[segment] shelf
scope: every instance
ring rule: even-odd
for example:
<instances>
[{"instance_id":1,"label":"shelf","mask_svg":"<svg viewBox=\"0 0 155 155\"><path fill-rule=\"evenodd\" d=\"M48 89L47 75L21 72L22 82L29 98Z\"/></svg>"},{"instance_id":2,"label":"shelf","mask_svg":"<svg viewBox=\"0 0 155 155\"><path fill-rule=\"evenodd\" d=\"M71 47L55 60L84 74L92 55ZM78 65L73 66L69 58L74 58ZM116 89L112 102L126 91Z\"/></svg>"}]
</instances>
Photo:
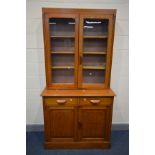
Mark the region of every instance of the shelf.
<instances>
[{"instance_id":1,"label":"shelf","mask_svg":"<svg viewBox=\"0 0 155 155\"><path fill-rule=\"evenodd\" d=\"M51 54L74 54L74 52L65 52L59 51L61 52L58 51L56 52L51 52Z\"/></svg>"},{"instance_id":2,"label":"shelf","mask_svg":"<svg viewBox=\"0 0 155 155\"><path fill-rule=\"evenodd\" d=\"M103 70L105 69L105 67L99 66L83 66L83 69L90 69Z\"/></svg>"},{"instance_id":3,"label":"shelf","mask_svg":"<svg viewBox=\"0 0 155 155\"><path fill-rule=\"evenodd\" d=\"M50 67L53 69L74 69L74 66L52 66L54 67Z\"/></svg>"},{"instance_id":4,"label":"shelf","mask_svg":"<svg viewBox=\"0 0 155 155\"><path fill-rule=\"evenodd\" d=\"M89 54L96 55L94 54L101 55L106 55L108 53L104 52L83 52L83 54ZM61 52L58 51L56 52L51 52L51 54L74 54L74 52L65 52L59 51Z\"/></svg>"},{"instance_id":5,"label":"shelf","mask_svg":"<svg viewBox=\"0 0 155 155\"><path fill-rule=\"evenodd\" d=\"M74 38L76 36L69 36L65 35L67 36L49 36L52 38Z\"/></svg>"},{"instance_id":6,"label":"shelf","mask_svg":"<svg viewBox=\"0 0 155 155\"><path fill-rule=\"evenodd\" d=\"M94 54L102 55L106 55L106 52L83 52L83 54L89 54L96 55Z\"/></svg>"},{"instance_id":7,"label":"shelf","mask_svg":"<svg viewBox=\"0 0 155 155\"><path fill-rule=\"evenodd\" d=\"M83 36L83 38L100 38L98 39L102 38L100 39L104 38L108 38L108 36Z\"/></svg>"},{"instance_id":8,"label":"shelf","mask_svg":"<svg viewBox=\"0 0 155 155\"><path fill-rule=\"evenodd\" d=\"M59 85L65 84L66 85L73 85L74 83L75 82L71 83L59 82L60 83L55 82L54 84Z\"/></svg>"}]
</instances>

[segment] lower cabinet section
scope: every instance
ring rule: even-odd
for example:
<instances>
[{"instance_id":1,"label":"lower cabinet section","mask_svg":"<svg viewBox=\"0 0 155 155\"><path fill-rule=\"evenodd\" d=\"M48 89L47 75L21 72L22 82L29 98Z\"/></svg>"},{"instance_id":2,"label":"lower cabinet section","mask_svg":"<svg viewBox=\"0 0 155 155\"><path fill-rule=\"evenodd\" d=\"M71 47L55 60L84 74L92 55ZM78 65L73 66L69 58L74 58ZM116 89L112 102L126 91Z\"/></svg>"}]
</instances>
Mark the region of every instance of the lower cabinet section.
<instances>
[{"instance_id":1,"label":"lower cabinet section","mask_svg":"<svg viewBox=\"0 0 155 155\"><path fill-rule=\"evenodd\" d=\"M61 97L55 98L57 97L43 97L44 115L45 138L45 148L110 148L110 139L111 127L112 115L113 97L98 97L94 98L88 97L87 98L81 97L65 98Z\"/></svg>"}]
</instances>

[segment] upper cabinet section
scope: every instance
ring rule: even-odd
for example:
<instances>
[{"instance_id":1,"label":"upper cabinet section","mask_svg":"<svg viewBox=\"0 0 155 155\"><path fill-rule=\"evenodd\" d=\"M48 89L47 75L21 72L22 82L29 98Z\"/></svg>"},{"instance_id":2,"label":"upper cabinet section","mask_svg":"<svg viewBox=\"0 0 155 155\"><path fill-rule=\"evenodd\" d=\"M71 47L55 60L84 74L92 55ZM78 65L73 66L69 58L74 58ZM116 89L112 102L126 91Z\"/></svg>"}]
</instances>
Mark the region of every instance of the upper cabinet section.
<instances>
[{"instance_id":1,"label":"upper cabinet section","mask_svg":"<svg viewBox=\"0 0 155 155\"><path fill-rule=\"evenodd\" d=\"M48 9L43 9L43 20L44 36L45 56L46 78L47 89L75 89L79 88L92 89L102 89L110 87L110 78L112 58L112 52L113 40L115 17L115 10L106 10L72 9L50 9L46 8Z\"/></svg>"}]
</instances>

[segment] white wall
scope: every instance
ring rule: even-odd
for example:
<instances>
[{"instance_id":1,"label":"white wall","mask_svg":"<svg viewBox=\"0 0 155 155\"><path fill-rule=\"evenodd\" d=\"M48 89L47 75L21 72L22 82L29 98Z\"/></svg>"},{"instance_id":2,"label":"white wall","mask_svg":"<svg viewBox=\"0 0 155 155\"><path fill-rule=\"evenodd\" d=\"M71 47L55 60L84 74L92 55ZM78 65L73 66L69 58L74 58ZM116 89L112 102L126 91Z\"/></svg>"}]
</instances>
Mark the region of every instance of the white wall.
<instances>
[{"instance_id":1,"label":"white wall","mask_svg":"<svg viewBox=\"0 0 155 155\"><path fill-rule=\"evenodd\" d=\"M115 98L113 114L113 123L129 123L129 113L128 109L129 99L128 95L129 93L128 89L129 79L128 80L129 72L128 74L129 68L128 69L129 63L128 59L129 51L129 42L128 38L129 32L128 0L27 0L27 44L26 42L27 50L26 52L27 56L27 115L27 124L43 124L42 101L40 96L41 92L45 86L45 80L44 57L43 43L42 20L42 12L41 7L49 7L72 8L92 8L109 9L109 8L113 9L117 9L116 22L115 36L114 41L114 46L113 61L111 81L111 88L116 92L117 96Z\"/></svg>"}]
</instances>

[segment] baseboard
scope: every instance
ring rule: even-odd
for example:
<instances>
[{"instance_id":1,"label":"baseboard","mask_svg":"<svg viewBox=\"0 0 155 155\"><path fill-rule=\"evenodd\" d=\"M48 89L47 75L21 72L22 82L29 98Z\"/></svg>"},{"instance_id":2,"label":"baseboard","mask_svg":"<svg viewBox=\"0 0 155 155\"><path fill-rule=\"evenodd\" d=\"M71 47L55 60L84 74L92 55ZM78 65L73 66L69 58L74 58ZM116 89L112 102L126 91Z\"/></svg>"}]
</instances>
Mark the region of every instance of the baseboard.
<instances>
[{"instance_id":1,"label":"baseboard","mask_svg":"<svg viewBox=\"0 0 155 155\"><path fill-rule=\"evenodd\" d=\"M26 125L26 132L37 131L43 131L44 129L44 125L42 124L29 124L31 125Z\"/></svg>"},{"instance_id":2,"label":"baseboard","mask_svg":"<svg viewBox=\"0 0 155 155\"><path fill-rule=\"evenodd\" d=\"M37 131L43 131L44 129L44 128L43 124L29 124L31 125L26 125L26 132ZM129 130L129 124L112 124L112 130Z\"/></svg>"},{"instance_id":3,"label":"baseboard","mask_svg":"<svg viewBox=\"0 0 155 155\"><path fill-rule=\"evenodd\" d=\"M129 124L112 124L112 130L129 130Z\"/></svg>"}]
</instances>

